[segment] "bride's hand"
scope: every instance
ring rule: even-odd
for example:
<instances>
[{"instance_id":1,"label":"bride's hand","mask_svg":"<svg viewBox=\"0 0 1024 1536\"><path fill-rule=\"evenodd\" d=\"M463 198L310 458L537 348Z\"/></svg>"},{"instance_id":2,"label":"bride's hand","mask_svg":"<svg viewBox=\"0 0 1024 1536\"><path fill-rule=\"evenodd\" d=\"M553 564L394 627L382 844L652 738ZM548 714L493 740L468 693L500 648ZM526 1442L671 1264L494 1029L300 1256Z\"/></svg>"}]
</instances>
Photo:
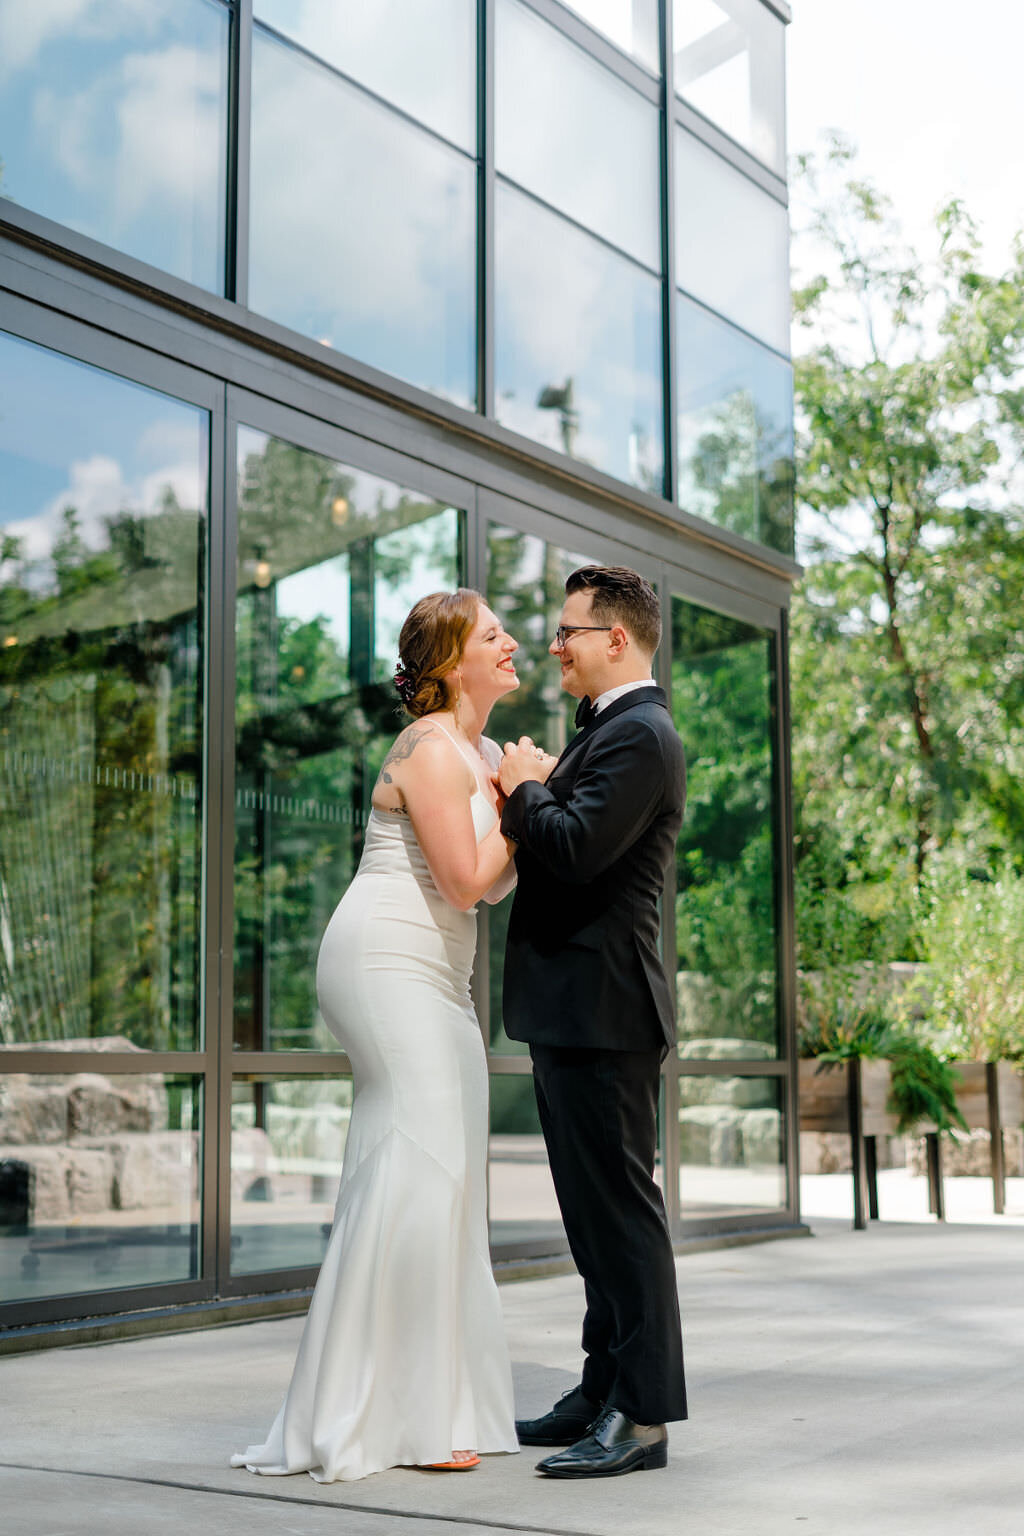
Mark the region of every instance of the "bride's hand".
<instances>
[{"instance_id":1,"label":"bride's hand","mask_svg":"<svg viewBox=\"0 0 1024 1536\"><path fill-rule=\"evenodd\" d=\"M510 795L519 784L529 780L541 783L546 782L557 760L538 746L527 736L522 736L517 743L507 742L504 749L504 755L498 771L501 788L505 795Z\"/></svg>"}]
</instances>

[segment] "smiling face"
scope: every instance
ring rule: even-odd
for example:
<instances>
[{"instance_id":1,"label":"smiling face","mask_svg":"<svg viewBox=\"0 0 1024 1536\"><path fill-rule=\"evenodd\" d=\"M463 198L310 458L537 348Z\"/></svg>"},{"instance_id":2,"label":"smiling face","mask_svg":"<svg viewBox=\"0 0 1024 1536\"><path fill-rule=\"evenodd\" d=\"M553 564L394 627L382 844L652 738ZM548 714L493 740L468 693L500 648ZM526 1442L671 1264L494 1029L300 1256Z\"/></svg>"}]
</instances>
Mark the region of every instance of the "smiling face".
<instances>
[{"instance_id":1,"label":"smiling face","mask_svg":"<svg viewBox=\"0 0 1024 1536\"><path fill-rule=\"evenodd\" d=\"M486 604L480 603L476 620L467 639L462 659L455 674L460 678L462 690L483 704L488 704L497 698L518 688L519 681L511 658L519 645L504 629L500 620Z\"/></svg>"},{"instance_id":2,"label":"smiling face","mask_svg":"<svg viewBox=\"0 0 1024 1536\"><path fill-rule=\"evenodd\" d=\"M569 637L561 648L553 641L548 650L560 661L562 688L572 696L579 699L588 696L593 700L609 687L607 658L609 634L603 630L582 628L596 623L591 611L591 592L579 591L567 596L561 612L560 625L570 628L581 626L580 632Z\"/></svg>"}]
</instances>

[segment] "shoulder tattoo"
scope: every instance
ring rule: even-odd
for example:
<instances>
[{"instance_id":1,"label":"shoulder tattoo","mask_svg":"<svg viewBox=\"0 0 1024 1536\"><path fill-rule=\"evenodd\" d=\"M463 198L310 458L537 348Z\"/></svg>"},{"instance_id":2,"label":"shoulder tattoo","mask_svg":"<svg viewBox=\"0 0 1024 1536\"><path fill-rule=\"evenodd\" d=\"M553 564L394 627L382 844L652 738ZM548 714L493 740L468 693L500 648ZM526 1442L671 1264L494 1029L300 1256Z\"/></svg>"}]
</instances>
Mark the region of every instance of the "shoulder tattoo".
<instances>
[{"instance_id":1,"label":"shoulder tattoo","mask_svg":"<svg viewBox=\"0 0 1024 1536\"><path fill-rule=\"evenodd\" d=\"M380 771L380 778L387 784L394 783L388 771L389 766L409 758L419 743L434 734L429 727L413 724L405 729L396 739L389 750Z\"/></svg>"}]
</instances>

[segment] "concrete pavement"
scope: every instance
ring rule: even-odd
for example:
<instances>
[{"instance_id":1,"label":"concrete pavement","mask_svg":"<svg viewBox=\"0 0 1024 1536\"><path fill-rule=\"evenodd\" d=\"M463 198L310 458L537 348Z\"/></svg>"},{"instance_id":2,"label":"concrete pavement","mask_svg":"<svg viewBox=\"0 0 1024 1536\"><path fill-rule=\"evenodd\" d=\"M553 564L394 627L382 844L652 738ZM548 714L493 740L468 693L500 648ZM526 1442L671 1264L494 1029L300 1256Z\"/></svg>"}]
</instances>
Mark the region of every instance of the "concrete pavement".
<instances>
[{"instance_id":1,"label":"concrete pavement","mask_svg":"<svg viewBox=\"0 0 1024 1536\"><path fill-rule=\"evenodd\" d=\"M815 1220L815 1238L692 1254L678 1261L692 1419L672 1429L668 1470L598 1482L552 1483L532 1471L541 1452L487 1459L478 1470L457 1476L396 1469L358 1483L320 1487L307 1478L262 1479L228 1468L228 1456L265 1432L286 1385L302 1324L292 1319L0 1359L0 1529L8 1536L174 1536L185 1530L209 1536L481 1536L504 1531L557 1536L773 1536L800 1530L824 1536L949 1536L971 1528L990 1536L1019 1536L1024 1519L1024 1180L1011 1182L1010 1220L969 1223L884 1222L861 1234L835 1219ZM503 1285L520 1411L539 1412L577 1379L581 1287L574 1276Z\"/></svg>"}]
</instances>

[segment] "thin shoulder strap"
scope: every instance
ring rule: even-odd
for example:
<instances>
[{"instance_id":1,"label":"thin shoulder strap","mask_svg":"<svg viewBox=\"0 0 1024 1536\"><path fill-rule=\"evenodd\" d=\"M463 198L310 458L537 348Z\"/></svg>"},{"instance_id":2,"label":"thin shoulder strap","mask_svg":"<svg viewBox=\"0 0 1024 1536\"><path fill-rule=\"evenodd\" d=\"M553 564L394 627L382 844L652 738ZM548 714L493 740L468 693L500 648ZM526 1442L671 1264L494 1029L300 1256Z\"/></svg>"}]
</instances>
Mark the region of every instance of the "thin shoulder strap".
<instances>
[{"instance_id":1,"label":"thin shoulder strap","mask_svg":"<svg viewBox=\"0 0 1024 1536\"><path fill-rule=\"evenodd\" d=\"M469 750L445 727L437 720L432 720L430 723L437 727L452 743L460 752L470 766L479 787L480 783L480 776L477 764L479 760L479 754L470 754Z\"/></svg>"}]
</instances>

